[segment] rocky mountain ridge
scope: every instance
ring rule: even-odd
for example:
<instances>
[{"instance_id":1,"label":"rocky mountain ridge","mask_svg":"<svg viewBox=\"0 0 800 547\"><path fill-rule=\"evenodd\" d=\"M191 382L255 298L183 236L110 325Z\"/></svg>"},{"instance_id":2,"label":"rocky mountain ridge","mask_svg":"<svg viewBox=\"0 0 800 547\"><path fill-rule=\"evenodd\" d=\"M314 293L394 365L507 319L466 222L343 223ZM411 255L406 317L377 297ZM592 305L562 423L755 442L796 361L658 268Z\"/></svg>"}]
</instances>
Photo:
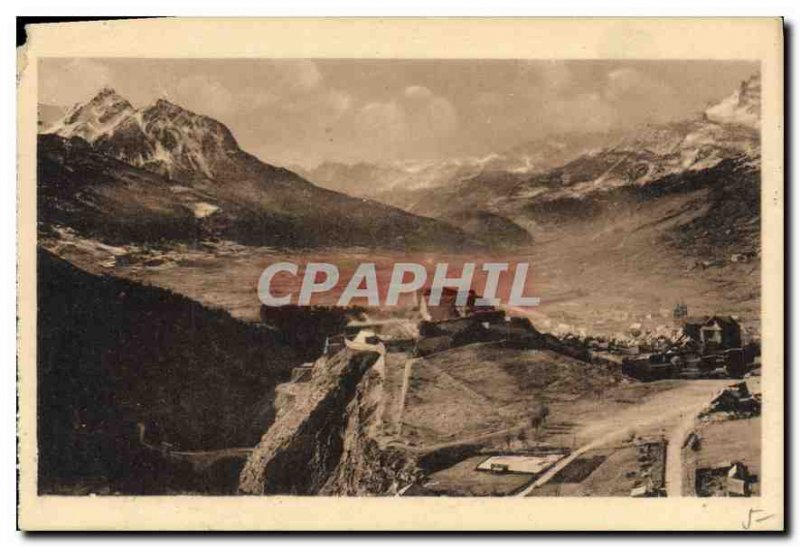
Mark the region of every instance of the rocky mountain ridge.
<instances>
[{"instance_id":1,"label":"rocky mountain ridge","mask_svg":"<svg viewBox=\"0 0 800 547\"><path fill-rule=\"evenodd\" d=\"M320 188L291 171L265 163L241 149L226 125L161 99L139 111L112 89L104 89L87 103L73 107L62 120L47 128L40 137L39 160L40 219L43 224L60 223L80 229L91 223L94 236L138 241L175 238L226 238L246 244L290 247L347 246L404 248L475 247L475 241L456 228L442 222L422 218L381 203L355 198ZM159 229L167 224L181 227L159 235Z\"/></svg>"}]
</instances>

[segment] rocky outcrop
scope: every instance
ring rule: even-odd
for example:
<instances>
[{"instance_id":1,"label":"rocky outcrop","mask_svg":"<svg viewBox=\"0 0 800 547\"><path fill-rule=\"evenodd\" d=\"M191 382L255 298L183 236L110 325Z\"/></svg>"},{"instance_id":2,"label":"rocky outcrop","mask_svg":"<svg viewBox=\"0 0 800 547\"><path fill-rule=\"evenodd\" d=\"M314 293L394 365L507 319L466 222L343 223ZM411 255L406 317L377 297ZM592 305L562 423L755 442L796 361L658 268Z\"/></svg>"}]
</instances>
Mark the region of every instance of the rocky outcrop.
<instances>
[{"instance_id":1,"label":"rocky outcrop","mask_svg":"<svg viewBox=\"0 0 800 547\"><path fill-rule=\"evenodd\" d=\"M746 125L758 130L760 124L761 112L760 106L761 100L761 81L760 74L756 74L747 80L742 82L735 92L718 103L714 104L705 111L706 118L712 121L723 124L737 124Z\"/></svg>"},{"instance_id":2,"label":"rocky outcrop","mask_svg":"<svg viewBox=\"0 0 800 547\"><path fill-rule=\"evenodd\" d=\"M383 420L381 415L384 396L382 386L383 376L375 366L367 372L357 388L356 393L346 409L347 422L343 434L343 450L338 464L321 490L321 495L340 495L355 496L396 494L403 486L414 483L421 476L415 458L402 448L391 446L385 446L381 441L377 430Z\"/></svg>"},{"instance_id":3,"label":"rocky outcrop","mask_svg":"<svg viewBox=\"0 0 800 547\"><path fill-rule=\"evenodd\" d=\"M379 445L376 431L381 419L380 410L383 358L378 351L347 348L333 356L317 362L303 397L297 397L262 438L245 465L240 477L239 491L244 494L377 494L395 491L402 480L413 476L414 468L400 450L384 449Z\"/></svg>"}]
</instances>

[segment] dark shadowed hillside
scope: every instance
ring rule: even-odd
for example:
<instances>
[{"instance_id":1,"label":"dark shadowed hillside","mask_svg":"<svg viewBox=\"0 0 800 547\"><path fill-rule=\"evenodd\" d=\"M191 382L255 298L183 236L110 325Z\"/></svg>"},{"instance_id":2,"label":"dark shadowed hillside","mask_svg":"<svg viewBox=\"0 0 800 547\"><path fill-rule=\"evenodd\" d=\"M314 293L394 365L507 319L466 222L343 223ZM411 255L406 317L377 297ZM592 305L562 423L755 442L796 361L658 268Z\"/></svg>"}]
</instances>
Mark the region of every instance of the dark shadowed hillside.
<instances>
[{"instance_id":1,"label":"dark shadowed hillside","mask_svg":"<svg viewBox=\"0 0 800 547\"><path fill-rule=\"evenodd\" d=\"M111 157L95 152L86 141L76 137L66 140L54 135L43 135L38 140L37 203L40 228L50 225L66 225L80 232L112 242L140 242L177 239L197 239L202 233L203 224L192 215L191 204L208 199L201 192L193 191L175 194L161 177L131 166Z\"/></svg>"},{"instance_id":2,"label":"dark shadowed hillside","mask_svg":"<svg viewBox=\"0 0 800 547\"><path fill-rule=\"evenodd\" d=\"M38 254L38 420L40 491L70 493L91 483L112 491L154 493L187 486L173 483L181 476L144 446L169 443L172 449L193 451L254 445L273 419L274 385L287 379L298 359L265 328L239 322L222 311L212 310L168 291L110 277L93 276L42 250Z\"/></svg>"}]
</instances>

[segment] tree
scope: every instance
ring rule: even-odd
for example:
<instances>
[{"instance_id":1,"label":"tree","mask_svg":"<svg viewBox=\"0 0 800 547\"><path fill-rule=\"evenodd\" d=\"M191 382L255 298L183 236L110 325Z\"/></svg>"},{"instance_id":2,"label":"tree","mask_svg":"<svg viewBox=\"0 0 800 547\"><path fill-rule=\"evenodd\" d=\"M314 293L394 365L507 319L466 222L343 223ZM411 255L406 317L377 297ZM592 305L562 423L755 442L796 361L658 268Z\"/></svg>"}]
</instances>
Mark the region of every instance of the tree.
<instances>
[{"instance_id":1,"label":"tree","mask_svg":"<svg viewBox=\"0 0 800 547\"><path fill-rule=\"evenodd\" d=\"M549 414L549 409L546 405L540 404L536 411L533 414L530 419L530 425L538 431L540 428L545 423L546 419Z\"/></svg>"}]
</instances>

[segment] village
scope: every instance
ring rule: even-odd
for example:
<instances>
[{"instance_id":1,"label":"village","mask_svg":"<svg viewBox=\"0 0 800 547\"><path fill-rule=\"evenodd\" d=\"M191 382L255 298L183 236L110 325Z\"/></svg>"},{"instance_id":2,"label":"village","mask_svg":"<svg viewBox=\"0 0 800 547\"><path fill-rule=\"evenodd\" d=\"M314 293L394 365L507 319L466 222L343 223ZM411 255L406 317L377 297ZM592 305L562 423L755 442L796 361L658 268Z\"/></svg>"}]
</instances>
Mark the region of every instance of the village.
<instances>
[{"instance_id":1,"label":"village","mask_svg":"<svg viewBox=\"0 0 800 547\"><path fill-rule=\"evenodd\" d=\"M407 484L395 484L397 496L474 495L530 496L595 495L650 497L682 495L701 496L749 496L758 494L760 389L760 356L758 339L744 341L739 323L733 316L690 316L685 303L675 305L672 333L650 333L633 326L625 339L540 333L527 318L496 307L475 305L480 297L472 291L464 305L458 305L456 290L445 289L439 306L428 305L428 289L418 291L414 311L400 318L363 312L325 340L322 357L294 369L290 383L278 385L278 421L303 399L320 368L341 351L379 351L382 383L381 419L375 434L383 446L401 447L415 455L423 474ZM727 430L737 438L741 451L727 450Z\"/></svg>"}]
</instances>

